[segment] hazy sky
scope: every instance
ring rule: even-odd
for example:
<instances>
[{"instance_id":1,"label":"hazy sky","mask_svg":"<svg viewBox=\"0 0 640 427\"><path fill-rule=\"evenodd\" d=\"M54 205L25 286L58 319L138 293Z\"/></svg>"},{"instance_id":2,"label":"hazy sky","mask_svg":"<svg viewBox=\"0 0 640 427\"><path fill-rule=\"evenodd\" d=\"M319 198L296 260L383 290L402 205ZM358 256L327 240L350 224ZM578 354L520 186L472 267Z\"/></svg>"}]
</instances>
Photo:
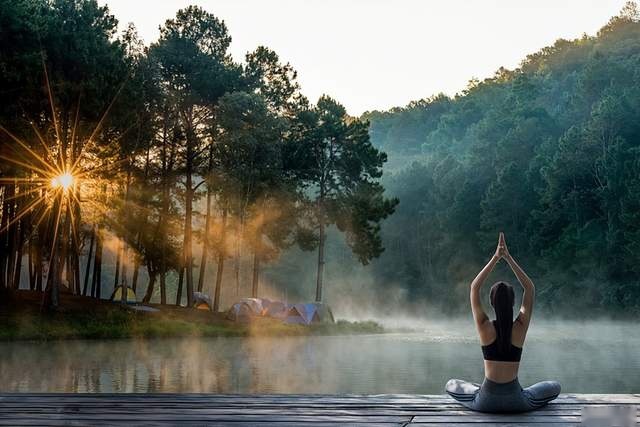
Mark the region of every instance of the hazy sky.
<instances>
[{"instance_id":1,"label":"hazy sky","mask_svg":"<svg viewBox=\"0 0 640 427\"><path fill-rule=\"evenodd\" d=\"M128 22L134 22L147 45L158 38L158 26L188 4L197 4L224 20L233 38L231 53L236 60L243 60L245 53L260 45L265 45L275 50L283 61L289 62L297 69L304 94L314 101L323 93L329 94L343 103L351 114L357 115L367 110L386 109L441 92L454 94L464 88L472 77L483 78L491 76L500 65L514 69L526 55L552 43L558 38L576 38L584 33L593 34L623 7L625 0L152 0L98 0L102 4L107 3L123 27Z\"/></svg>"}]
</instances>

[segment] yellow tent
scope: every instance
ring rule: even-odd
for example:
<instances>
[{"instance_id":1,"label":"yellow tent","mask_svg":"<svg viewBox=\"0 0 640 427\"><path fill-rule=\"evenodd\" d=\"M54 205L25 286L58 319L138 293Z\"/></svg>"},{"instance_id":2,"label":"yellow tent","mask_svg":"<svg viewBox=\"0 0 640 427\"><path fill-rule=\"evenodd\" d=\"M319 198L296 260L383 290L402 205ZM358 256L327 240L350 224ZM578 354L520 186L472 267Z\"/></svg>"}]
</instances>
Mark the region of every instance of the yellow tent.
<instances>
[{"instance_id":1,"label":"yellow tent","mask_svg":"<svg viewBox=\"0 0 640 427\"><path fill-rule=\"evenodd\" d=\"M211 298L207 295L203 293L199 292L194 292L194 300L193 307L196 309L201 310L212 311L212 303Z\"/></svg>"},{"instance_id":2,"label":"yellow tent","mask_svg":"<svg viewBox=\"0 0 640 427\"><path fill-rule=\"evenodd\" d=\"M199 302L194 305L195 308L199 310L205 310L210 311L211 309L211 308L207 302Z\"/></svg>"},{"instance_id":3,"label":"yellow tent","mask_svg":"<svg viewBox=\"0 0 640 427\"><path fill-rule=\"evenodd\" d=\"M122 301L123 291L124 287L122 285L118 286L117 286L111 296L111 301L119 302ZM132 302L136 302L136 295L132 288L127 286L126 291L126 302L130 303Z\"/></svg>"}]
</instances>

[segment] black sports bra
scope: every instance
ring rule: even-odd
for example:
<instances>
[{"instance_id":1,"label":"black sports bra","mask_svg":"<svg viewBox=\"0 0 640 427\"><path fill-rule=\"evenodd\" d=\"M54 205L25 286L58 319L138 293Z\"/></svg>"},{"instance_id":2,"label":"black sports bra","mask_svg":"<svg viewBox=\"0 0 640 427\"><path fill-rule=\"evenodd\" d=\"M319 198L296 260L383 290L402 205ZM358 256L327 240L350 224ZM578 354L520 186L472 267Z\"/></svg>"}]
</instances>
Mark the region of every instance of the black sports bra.
<instances>
[{"instance_id":1,"label":"black sports bra","mask_svg":"<svg viewBox=\"0 0 640 427\"><path fill-rule=\"evenodd\" d=\"M482 350L484 358L484 360L497 361L501 361L518 362L521 360L522 348L515 346L511 343L509 348L506 352L500 351L496 336L496 339L492 343L488 345L482 346ZM495 326L495 320L494 323L494 328Z\"/></svg>"}]
</instances>

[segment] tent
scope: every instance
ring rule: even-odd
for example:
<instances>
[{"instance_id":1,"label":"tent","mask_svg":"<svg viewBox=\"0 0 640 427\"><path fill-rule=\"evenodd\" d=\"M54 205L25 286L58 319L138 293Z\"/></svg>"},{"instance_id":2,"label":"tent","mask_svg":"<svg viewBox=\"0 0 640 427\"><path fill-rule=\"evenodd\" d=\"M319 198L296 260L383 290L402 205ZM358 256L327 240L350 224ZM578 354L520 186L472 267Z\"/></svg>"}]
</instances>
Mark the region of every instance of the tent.
<instances>
[{"instance_id":1,"label":"tent","mask_svg":"<svg viewBox=\"0 0 640 427\"><path fill-rule=\"evenodd\" d=\"M263 310L263 299L257 298L244 298L239 301L243 304L245 304L250 307L252 313L253 313L257 316L261 315Z\"/></svg>"},{"instance_id":2,"label":"tent","mask_svg":"<svg viewBox=\"0 0 640 427\"><path fill-rule=\"evenodd\" d=\"M284 323L293 324L308 324L306 318L306 311L303 306L303 304L296 304L289 306L284 319Z\"/></svg>"},{"instance_id":3,"label":"tent","mask_svg":"<svg viewBox=\"0 0 640 427\"><path fill-rule=\"evenodd\" d=\"M315 303L311 304L315 307L312 318L312 322L329 323L335 323L335 319L331 309L328 305L321 303Z\"/></svg>"},{"instance_id":4,"label":"tent","mask_svg":"<svg viewBox=\"0 0 640 427\"><path fill-rule=\"evenodd\" d=\"M325 304L315 302L317 303L294 304L289 306L284 322L291 324L301 324L308 325L314 323L334 323L335 321L331 309Z\"/></svg>"},{"instance_id":5,"label":"tent","mask_svg":"<svg viewBox=\"0 0 640 427\"><path fill-rule=\"evenodd\" d=\"M199 310L206 310L211 311L213 306L211 298L207 295L203 293L199 292L194 292L193 297L194 295L194 302L193 307Z\"/></svg>"},{"instance_id":6,"label":"tent","mask_svg":"<svg viewBox=\"0 0 640 427\"><path fill-rule=\"evenodd\" d=\"M288 309L287 305L282 302L278 301L271 301L267 303L263 300L263 308L262 315L268 317L283 319L287 316Z\"/></svg>"},{"instance_id":7,"label":"tent","mask_svg":"<svg viewBox=\"0 0 640 427\"><path fill-rule=\"evenodd\" d=\"M122 298L124 286L118 285L114 290L110 298L111 301L119 302L122 301ZM136 295L134 291L131 287L126 287L126 303L136 303Z\"/></svg>"},{"instance_id":8,"label":"tent","mask_svg":"<svg viewBox=\"0 0 640 427\"><path fill-rule=\"evenodd\" d=\"M232 307L228 310L227 314L227 318L231 320L238 321L250 321L254 317L261 316L263 309L262 300L257 298L243 298L238 302L232 305Z\"/></svg>"},{"instance_id":9,"label":"tent","mask_svg":"<svg viewBox=\"0 0 640 427\"><path fill-rule=\"evenodd\" d=\"M331 310L326 304L320 303L292 304L288 305L279 301L272 301L268 299L252 298L244 298L232 306L227 313L227 318L231 320L248 322L257 317L269 317L282 320L284 323L308 325L314 323L334 323L335 321Z\"/></svg>"}]
</instances>

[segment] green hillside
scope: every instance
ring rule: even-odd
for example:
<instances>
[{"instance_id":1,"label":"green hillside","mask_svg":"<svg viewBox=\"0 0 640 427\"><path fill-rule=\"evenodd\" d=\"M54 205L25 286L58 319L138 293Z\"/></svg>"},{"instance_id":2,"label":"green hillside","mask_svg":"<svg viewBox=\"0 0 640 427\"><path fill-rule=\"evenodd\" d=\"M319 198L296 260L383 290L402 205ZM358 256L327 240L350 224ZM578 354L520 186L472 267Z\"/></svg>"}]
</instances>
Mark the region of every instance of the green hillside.
<instances>
[{"instance_id":1,"label":"green hillside","mask_svg":"<svg viewBox=\"0 0 640 427\"><path fill-rule=\"evenodd\" d=\"M396 214L384 225L385 254L375 262L376 279L382 287L386 283L408 284L410 299L423 297L446 308L456 309L477 267L489 257L499 231L504 231L512 253L531 271L539 290L539 300L543 308L555 312L591 308L613 314L619 310L637 313L640 305L640 26L637 5L630 3L597 34L570 41L564 39L527 57L516 70L499 69L491 79L470 82L466 90L452 98L440 95L385 112L371 112L364 115L371 123L370 134L375 145L387 152L394 175L387 179L387 190L401 201Z\"/></svg>"}]
</instances>

